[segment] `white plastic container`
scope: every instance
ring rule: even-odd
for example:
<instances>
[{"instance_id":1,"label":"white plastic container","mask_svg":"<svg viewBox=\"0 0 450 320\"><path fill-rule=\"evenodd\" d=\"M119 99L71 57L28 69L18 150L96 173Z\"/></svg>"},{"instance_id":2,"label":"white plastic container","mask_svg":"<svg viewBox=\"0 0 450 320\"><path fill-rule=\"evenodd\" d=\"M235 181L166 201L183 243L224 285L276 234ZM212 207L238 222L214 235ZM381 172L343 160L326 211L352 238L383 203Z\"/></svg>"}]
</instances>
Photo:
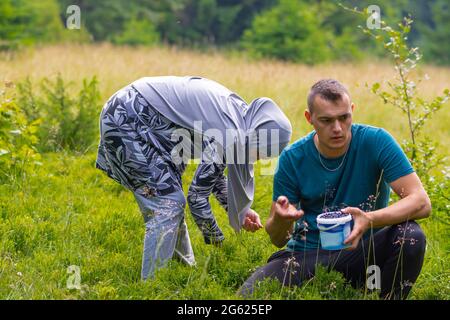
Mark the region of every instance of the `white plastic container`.
<instances>
[{"instance_id":1,"label":"white plastic container","mask_svg":"<svg viewBox=\"0 0 450 320\"><path fill-rule=\"evenodd\" d=\"M351 214L346 214L345 216L338 218L326 218L323 216L335 213L341 213L339 210L334 212L326 212L319 215L316 220L318 228L320 231L320 235L321 245L323 249L328 250L339 250L347 248L351 246L351 244L344 245L343 241L350 235L351 229L351 224L352 218Z\"/></svg>"}]
</instances>

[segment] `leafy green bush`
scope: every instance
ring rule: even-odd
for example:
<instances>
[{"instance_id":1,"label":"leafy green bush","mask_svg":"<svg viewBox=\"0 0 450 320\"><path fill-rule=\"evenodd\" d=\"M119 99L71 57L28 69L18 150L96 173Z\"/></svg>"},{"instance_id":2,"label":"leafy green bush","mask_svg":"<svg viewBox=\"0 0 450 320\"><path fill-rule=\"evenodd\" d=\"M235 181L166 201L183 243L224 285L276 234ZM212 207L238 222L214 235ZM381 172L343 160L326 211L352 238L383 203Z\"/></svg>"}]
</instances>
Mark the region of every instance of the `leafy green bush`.
<instances>
[{"instance_id":1,"label":"leafy green bush","mask_svg":"<svg viewBox=\"0 0 450 320\"><path fill-rule=\"evenodd\" d=\"M350 282L345 279L342 273L331 270L319 264L316 266L315 275L311 279L305 280L302 286L289 286L282 287L281 283L276 279L268 278L262 281L256 283L254 292L251 299L273 299L296 300L322 300L337 299L341 300L360 299L378 299L377 292L367 291L363 288L356 289L351 286ZM293 276L296 276L294 271Z\"/></svg>"},{"instance_id":2,"label":"leafy green bush","mask_svg":"<svg viewBox=\"0 0 450 320\"><path fill-rule=\"evenodd\" d=\"M0 182L4 182L23 176L29 169L29 165L38 163L40 158L35 148L35 146L38 141L36 134L40 120L37 119L29 121L27 117L18 105L15 100L11 95L8 88L0 91Z\"/></svg>"},{"instance_id":3,"label":"leafy green bush","mask_svg":"<svg viewBox=\"0 0 450 320\"><path fill-rule=\"evenodd\" d=\"M41 152L54 151L62 149L77 151L84 151L89 148L97 136L98 119L100 95L98 89L98 82L95 76L90 80L83 79L82 88L75 97L71 96L68 91L69 83L65 83L59 74L56 79L52 81L46 78L40 82L40 91L36 94L30 80L28 79L18 85L19 95L19 104L29 121L41 118L43 121L37 132L40 141L38 148Z\"/></svg>"}]
</instances>

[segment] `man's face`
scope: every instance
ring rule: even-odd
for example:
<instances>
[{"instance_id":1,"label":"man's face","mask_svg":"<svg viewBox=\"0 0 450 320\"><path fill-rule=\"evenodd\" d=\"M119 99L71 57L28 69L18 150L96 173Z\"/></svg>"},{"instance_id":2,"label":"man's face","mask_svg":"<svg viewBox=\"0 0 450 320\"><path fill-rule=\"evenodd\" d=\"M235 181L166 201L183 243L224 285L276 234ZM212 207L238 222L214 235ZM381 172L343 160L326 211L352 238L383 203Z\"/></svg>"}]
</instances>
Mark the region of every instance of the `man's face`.
<instances>
[{"instance_id":1,"label":"man's face","mask_svg":"<svg viewBox=\"0 0 450 320\"><path fill-rule=\"evenodd\" d=\"M345 93L341 99L336 101L328 101L320 97L319 95L315 97L312 115L307 109L305 112L305 116L307 119L314 127L318 137L320 145L330 150L339 150L345 148L351 137L352 112L354 108L354 104L350 102L349 98Z\"/></svg>"}]
</instances>

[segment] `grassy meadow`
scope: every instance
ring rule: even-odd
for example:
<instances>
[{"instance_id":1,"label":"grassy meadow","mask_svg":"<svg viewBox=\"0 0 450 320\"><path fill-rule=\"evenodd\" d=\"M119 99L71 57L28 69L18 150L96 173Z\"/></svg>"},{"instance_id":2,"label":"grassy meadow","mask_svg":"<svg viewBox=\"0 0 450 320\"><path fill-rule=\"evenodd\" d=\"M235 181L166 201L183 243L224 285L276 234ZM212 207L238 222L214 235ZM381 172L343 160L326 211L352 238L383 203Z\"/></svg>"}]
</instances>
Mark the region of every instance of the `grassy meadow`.
<instances>
[{"instance_id":1,"label":"grassy meadow","mask_svg":"<svg viewBox=\"0 0 450 320\"><path fill-rule=\"evenodd\" d=\"M187 208L186 218L198 266L191 268L172 260L169 267L158 272L154 280L144 282L140 281L140 271L144 230L143 220L131 193L94 168L96 149L95 143L83 153L60 152L44 154L40 165L26 179L0 185L0 299L236 299L235 292L248 276L276 250L265 231L235 235L229 224L226 214L215 199L211 199L213 210L226 237L225 244L220 248L206 245ZM364 85L391 79L395 71L387 62L367 61L356 64L330 64L310 66L274 61L252 61L242 56L212 52L201 53L171 48L140 48L118 47L106 45L62 45L37 48L12 55L0 55L0 81L20 82L27 77L36 81L46 77L53 78L60 72L62 79L73 82L70 90L78 91L83 79L97 76L103 102L116 91L139 77L158 75L197 75L213 79L233 90L249 102L256 97L268 96L279 104L291 120L294 129L293 142L313 129L303 117L307 93L312 84L322 78L335 78L347 85L356 105L354 122L384 127L400 141L408 137L407 118L392 106L386 105ZM409 299L450 299L449 233L448 224L432 217L420 222L427 236L427 250L423 269ZM262 284L254 297L269 299L362 299L375 297L350 288L336 272L328 274L319 270L318 275L302 287L288 290L271 281ZM450 146L450 113L447 105L425 126L424 133L439 143L438 153L446 155ZM421 96L426 99L442 93L445 88L450 88L450 68L426 66L420 69L420 73L429 75L430 80L420 83ZM264 223L268 216L271 202L272 176L257 176L254 208L260 215ZM69 289L66 284L71 275L68 271L70 265L79 266L81 274L81 289ZM183 178L186 192L196 167L190 164ZM449 212L438 212L441 217Z\"/></svg>"}]
</instances>

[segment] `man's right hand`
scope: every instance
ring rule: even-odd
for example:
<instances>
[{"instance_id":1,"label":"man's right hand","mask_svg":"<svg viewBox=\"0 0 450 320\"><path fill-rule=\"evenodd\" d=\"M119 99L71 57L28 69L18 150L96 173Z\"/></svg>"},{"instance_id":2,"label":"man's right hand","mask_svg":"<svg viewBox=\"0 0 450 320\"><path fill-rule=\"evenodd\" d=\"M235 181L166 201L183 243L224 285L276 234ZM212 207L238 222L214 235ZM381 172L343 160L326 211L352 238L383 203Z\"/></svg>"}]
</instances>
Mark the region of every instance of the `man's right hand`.
<instances>
[{"instance_id":1,"label":"man's right hand","mask_svg":"<svg viewBox=\"0 0 450 320\"><path fill-rule=\"evenodd\" d=\"M275 205L274 218L277 219L281 219L287 222L294 222L299 219L304 215L304 211L302 210L297 210L293 205L289 203L289 200L284 196L279 196L277 200Z\"/></svg>"},{"instance_id":2,"label":"man's right hand","mask_svg":"<svg viewBox=\"0 0 450 320\"><path fill-rule=\"evenodd\" d=\"M277 200L272 203L271 212L269 217L266 223L266 231L269 235L273 244L280 248L284 246L287 242L289 238L293 231L294 222L302 217L304 214L303 210L297 210L293 205L289 203L288 199L284 196L280 196Z\"/></svg>"}]
</instances>

